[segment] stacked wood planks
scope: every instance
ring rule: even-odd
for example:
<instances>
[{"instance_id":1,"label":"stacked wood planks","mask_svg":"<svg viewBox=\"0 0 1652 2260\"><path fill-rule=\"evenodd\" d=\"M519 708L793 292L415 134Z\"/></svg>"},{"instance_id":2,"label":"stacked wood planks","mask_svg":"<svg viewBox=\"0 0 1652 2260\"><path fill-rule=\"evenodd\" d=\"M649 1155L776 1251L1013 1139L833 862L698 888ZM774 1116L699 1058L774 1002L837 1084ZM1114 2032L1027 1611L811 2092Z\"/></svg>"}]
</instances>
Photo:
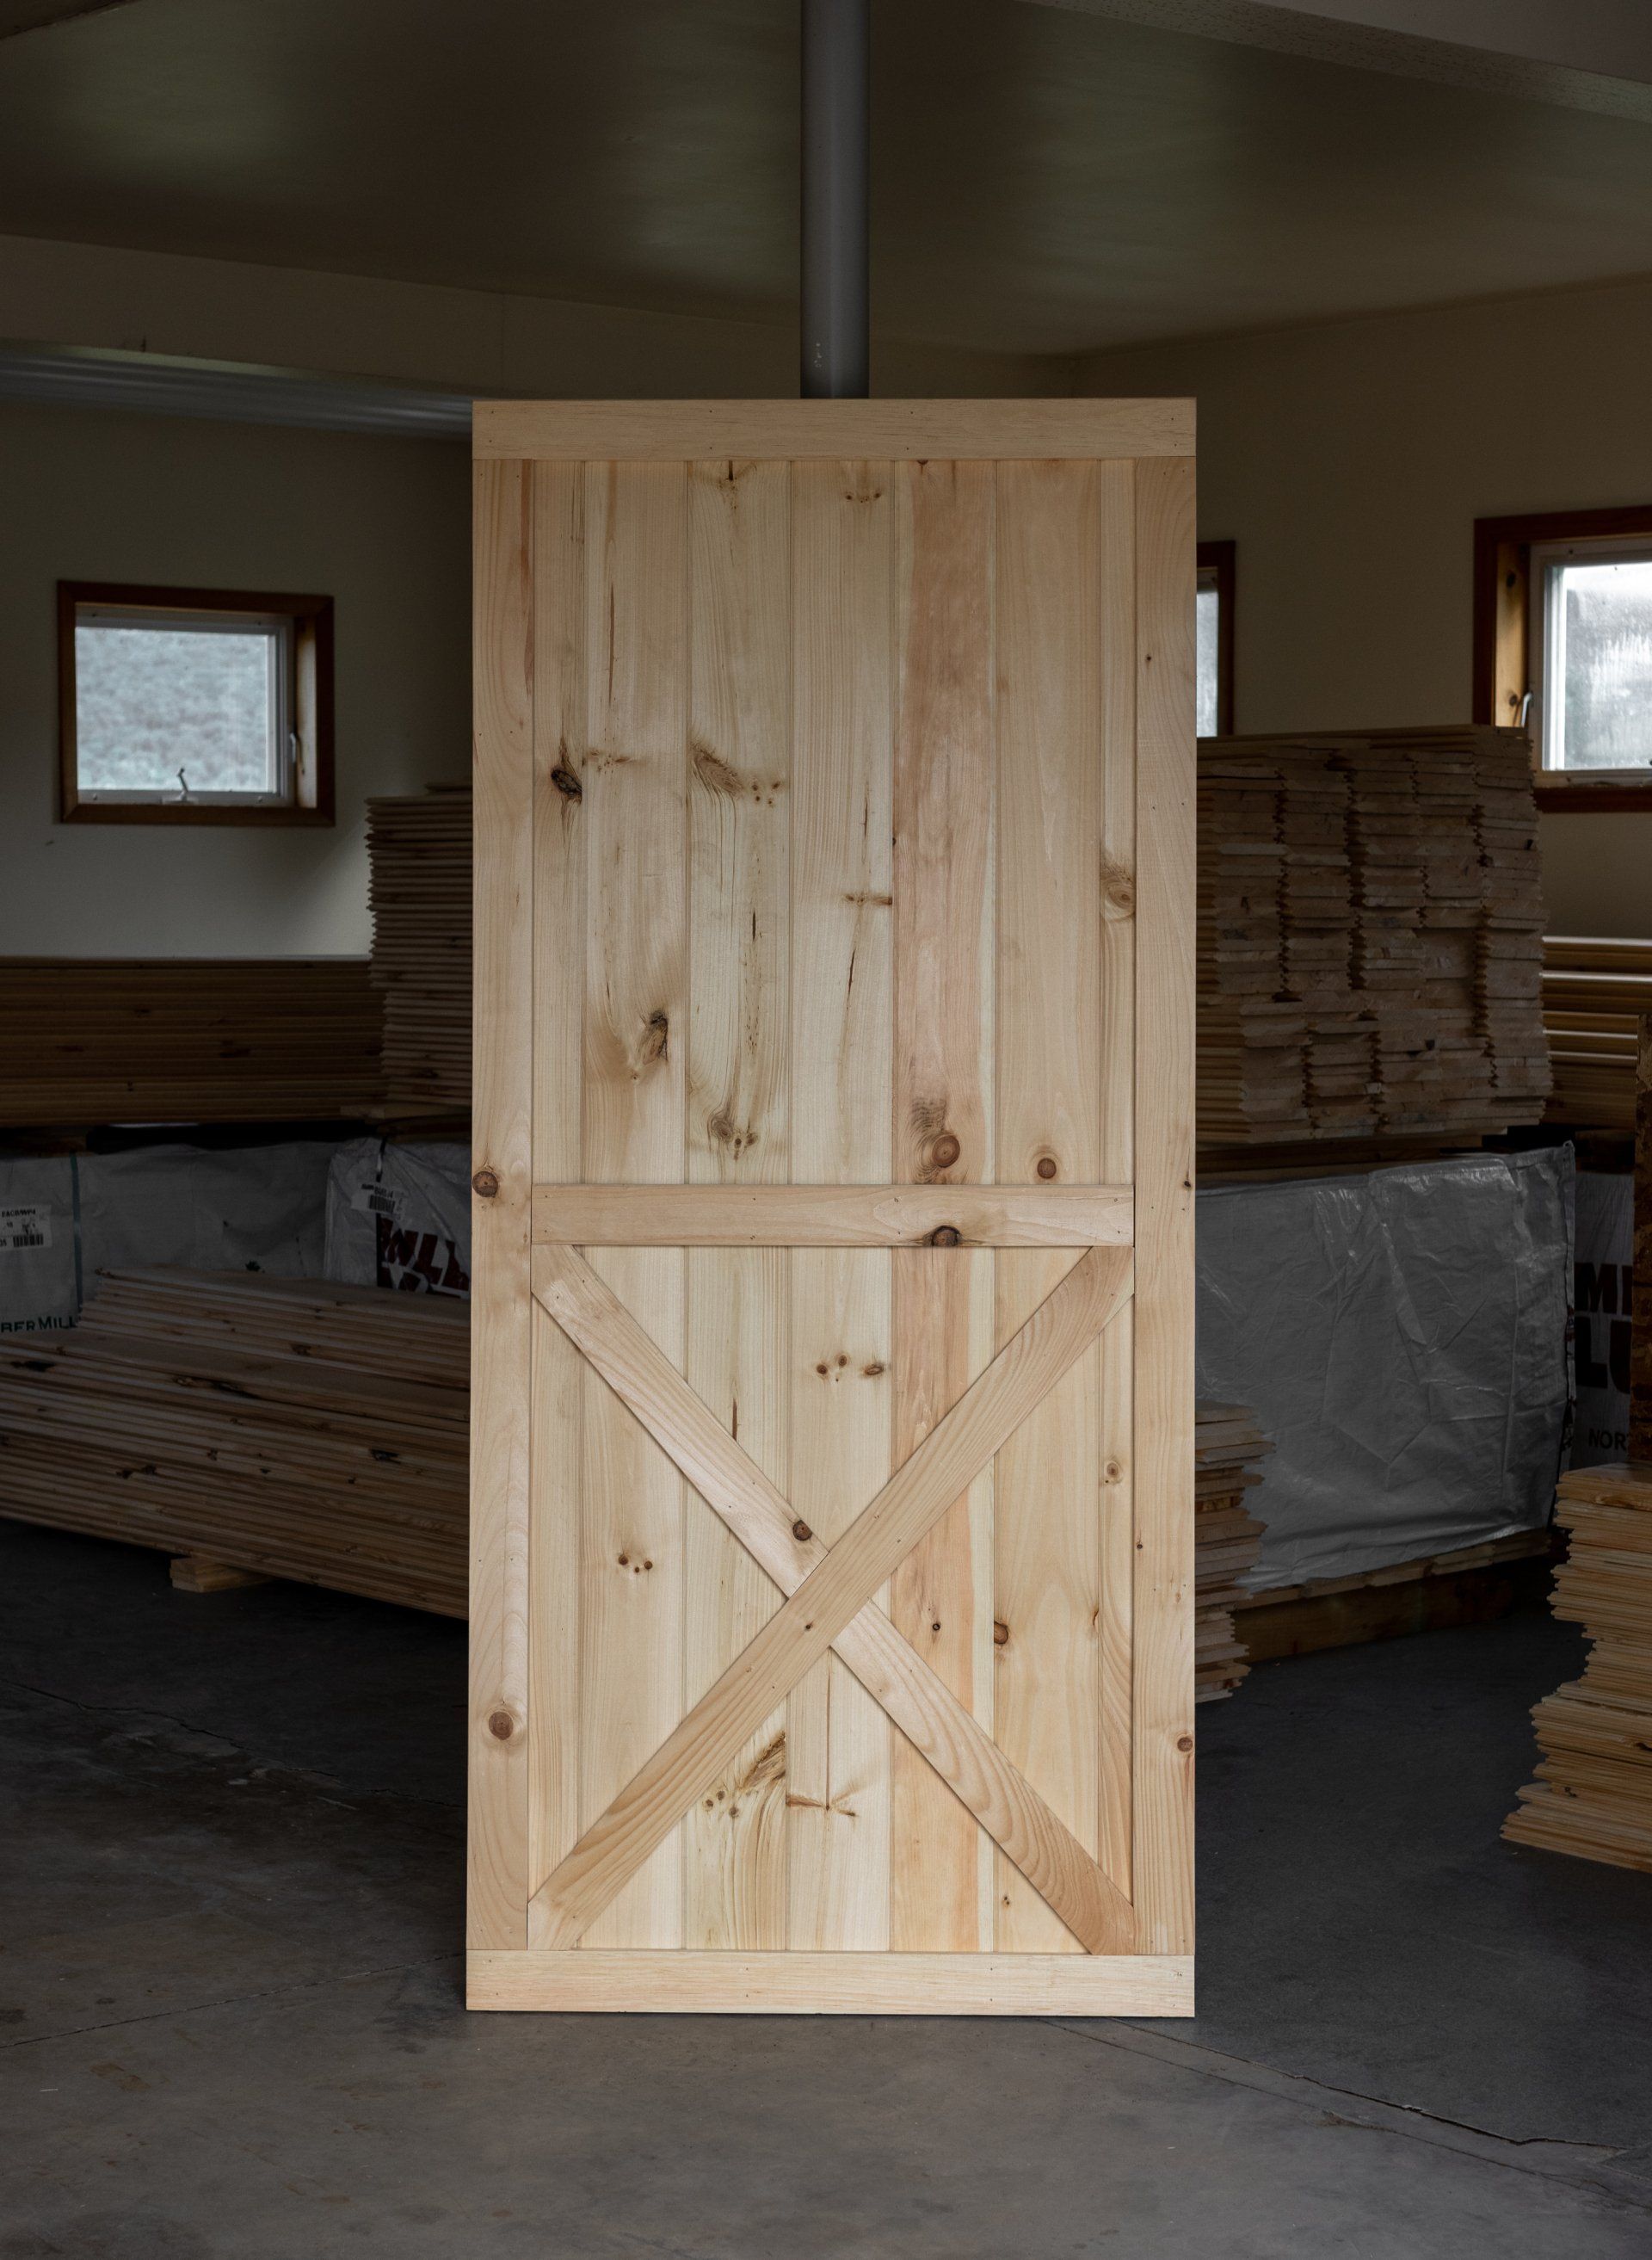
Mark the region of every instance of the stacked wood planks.
<instances>
[{"instance_id":1,"label":"stacked wood planks","mask_svg":"<svg viewBox=\"0 0 1652 2260\"><path fill-rule=\"evenodd\" d=\"M72 1333L0 1341L0 1513L461 1617L467 1600L468 1310L444 1300L318 1283L152 1269L105 1274Z\"/></svg>"},{"instance_id":2,"label":"stacked wood planks","mask_svg":"<svg viewBox=\"0 0 1652 2260\"><path fill-rule=\"evenodd\" d=\"M1502 1833L1512 1841L1623 1867L1652 1871L1652 1464L1638 1463L1573 1470L1562 1478L1556 1516L1570 1530L1570 1552L1555 1577L1553 1606L1556 1617L1584 1625L1592 1641L1583 1675L1538 1703L1533 1713L1541 1754L1537 1780L1525 1788Z\"/></svg>"},{"instance_id":3,"label":"stacked wood planks","mask_svg":"<svg viewBox=\"0 0 1652 2260\"><path fill-rule=\"evenodd\" d=\"M367 804L372 921L372 978L383 993L383 1055L388 1110L395 1113L467 1111L471 1098L472 797L468 787L434 787L420 797L375 800Z\"/></svg>"},{"instance_id":4,"label":"stacked wood planks","mask_svg":"<svg viewBox=\"0 0 1652 2260\"><path fill-rule=\"evenodd\" d=\"M1543 940L1542 1009L1554 1064L1554 1086L1546 1119L1566 1126L1629 1133L1634 1127L1636 1053L1640 1015L1652 1012L1652 940L1550 935Z\"/></svg>"},{"instance_id":5,"label":"stacked wood planks","mask_svg":"<svg viewBox=\"0 0 1652 2260\"><path fill-rule=\"evenodd\" d=\"M1196 1701L1204 1702L1228 1697L1248 1673L1245 1646L1235 1633L1234 1610L1244 1598L1244 1580L1256 1561L1264 1527L1244 1509L1245 1491L1262 1479L1252 1463L1274 1448L1256 1427L1254 1413L1245 1407L1201 1402L1195 1410L1195 1609Z\"/></svg>"},{"instance_id":6,"label":"stacked wood planks","mask_svg":"<svg viewBox=\"0 0 1652 2260\"><path fill-rule=\"evenodd\" d=\"M0 960L0 1126L326 1119L368 1115L380 1099L380 1011L365 960L123 960L11 957Z\"/></svg>"},{"instance_id":7,"label":"stacked wood planks","mask_svg":"<svg viewBox=\"0 0 1652 2260\"><path fill-rule=\"evenodd\" d=\"M1549 1076L1540 1005L1542 912L1528 742L1519 732L1469 727L1203 740L1199 747L1198 1130L1207 1147L1380 1135L1477 1137L1539 1118Z\"/></svg>"}]
</instances>

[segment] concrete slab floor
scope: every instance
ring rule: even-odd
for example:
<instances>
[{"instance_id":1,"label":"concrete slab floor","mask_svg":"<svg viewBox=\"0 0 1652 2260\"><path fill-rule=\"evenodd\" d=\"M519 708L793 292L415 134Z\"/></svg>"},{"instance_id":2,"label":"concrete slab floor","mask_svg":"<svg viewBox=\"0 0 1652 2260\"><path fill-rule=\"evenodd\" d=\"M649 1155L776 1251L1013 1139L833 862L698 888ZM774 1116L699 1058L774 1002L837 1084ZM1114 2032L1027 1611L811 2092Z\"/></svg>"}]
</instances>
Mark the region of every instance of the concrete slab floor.
<instances>
[{"instance_id":1,"label":"concrete slab floor","mask_svg":"<svg viewBox=\"0 0 1652 2260\"><path fill-rule=\"evenodd\" d=\"M1542 1615L1259 1670L1235 1701L1201 1713L1201 2016L1192 2023L468 2017L458 2002L463 1628L290 1586L194 1597L173 1592L159 1557L0 1522L0 1730L7 1808L0 1831L0 2260L331 2260L331 2255L690 2260L1044 2260L1044 2256L1392 2260L1604 2260L1652 2251L1651 1880L1501 1845L1496 1827L1531 1763L1527 1706L1577 1665L1576 1638Z\"/></svg>"}]
</instances>

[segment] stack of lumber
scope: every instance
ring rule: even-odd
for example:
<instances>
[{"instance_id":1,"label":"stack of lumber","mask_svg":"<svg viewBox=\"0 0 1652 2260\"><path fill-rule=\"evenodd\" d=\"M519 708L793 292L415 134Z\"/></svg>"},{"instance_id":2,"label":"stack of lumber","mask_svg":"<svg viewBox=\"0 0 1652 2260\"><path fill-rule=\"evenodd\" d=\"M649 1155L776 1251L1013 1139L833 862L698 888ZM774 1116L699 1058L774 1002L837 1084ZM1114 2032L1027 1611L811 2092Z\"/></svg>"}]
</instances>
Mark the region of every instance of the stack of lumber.
<instances>
[{"instance_id":1,"label":"stack of lumber","mask_svg":"<svg viewBox=\"0 0 1652 2260\"><path fill-rule=\"evenodd\" d=\"M1251 1661L1262 1661L1498 1619L1514 1607L1544 1598L1553 1540L1546 1527L1341 1577L1245 1591L1236 1604L1239 1630Z\"/></svg>"},{"instance_id":2,"label":"stack of lumber","mask_svg":"<svg viewBox=\"0 0 1652 2260\"><path fill-rule=\"evenodd\" d=\"M1591 1641L1583 1675L1538 1703L1533 1713L1541 1755L1536 1781L1524 1788L1502 1834L1511 1841L1619 1866L1652 1871L1652 1464L1636 1463L1569 1471L1561 1480L1556 1516L1570 1533L1570 1554L1556 1573L1552 1604L1556 1617L1584 1625Z\"/></svg>"},{"instance_id":3,"label":"stack of lumber","mask_svg":"<svg viewBox=\"0 0 1652 2260\"><path fill-rule=\"evenodd\" d=\"M1252 1463L1274 1448L1256 1427L1254 1413L1245 1407L1201 1402L1195 1411L1195 1607L1196 1701L1204 1702L1228 1697L1248 1674L1245 1647L1235 1633L1234 1610L1244 1598L1246 1577L1256 1562L1264 1527L1245 1510L1245 1492L1262 1479Z\"/></svg>"},{"instance_id":4,"label":"stack of lumber","mask_svg":"<svg viewBox=\"0 0 1652 2260\"><path fill-rule=\"evenodd\" d=\"M471 1096L472 800L469 787L437 787L416 797L379 799L367 804L373 981L383 992L383 1065L388 1109L393 1113L468 1111Z\"/></svg>"},{"instance_id":5,"label":"stack of lumber","mask_svg":"<svg viewBox=\"0 0 1652 2260\"><path fill-rule=\"evenodd\" d=\"M1591 1129L1633 1132L1635 1111L1635 1062L1640 1015L1652 1012L1652 940L1548 935L1543 943L1542 1008L1554 1064L1554 1088L1546 1115L1550 1121Z\"/></svg>"},{"instance_id":6,"label":"stack of lumber","mask_svg":"<svg viewBox=\"0 0 1652 2260\"><path fill-rule=\"evenodd\" d=\"M304 1120L360 1117L374 1110L379 1099L380 1011L365 960L81 960L14 957L0 960L0 1125L7 1127L139 1123Z\"/></svg>"},{"instance_id":7,"label":"stack of lumber","mask_svg":"<svg viewBox=\"0 0 1652 2260\"><path fill-rule=\"evenodd\" d=\"M256 1276L148 1269L104 1274L73 1332L0 1341L0 1513L459 1617L467 1606L468 1310L445 1299Z\"/></svg>"},{"instance_id":8,"label":"stack of lumber","mask_svg":"<svg viewBox=\"0 0 1652 2260\"><path fill-rule=\"evenodd\" d=\"M1477 1139L1541 1116L1549 1076L1540 999L1543 921L1528 741L1518 732L1469 727L1200 740L1198 786L1198 1133L1206 1147L1401 1135Z\"/></svg>"}]
</instances>

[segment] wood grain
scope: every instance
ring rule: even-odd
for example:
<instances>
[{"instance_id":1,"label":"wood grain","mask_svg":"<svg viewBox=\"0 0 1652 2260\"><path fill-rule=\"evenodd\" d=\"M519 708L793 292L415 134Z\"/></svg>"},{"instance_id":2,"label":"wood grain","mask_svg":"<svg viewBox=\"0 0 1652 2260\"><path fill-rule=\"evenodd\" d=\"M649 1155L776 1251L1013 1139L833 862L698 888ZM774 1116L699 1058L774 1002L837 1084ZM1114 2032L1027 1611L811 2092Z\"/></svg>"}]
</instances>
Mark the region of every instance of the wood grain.
<instances>
[{"instance_id":1,"label":"wood grain","mask_svg":"<svg viewBox=\"0 0 1652 2260\"><path fill-rule=\"evenodd\" d=\"M1092 1245L1128 1245L1131 1237L1133 1198L1128 1184L1046 1186L696 1184L683 1187L540 1184L534 1189L534 1238L540 1242L588 1246L925 1248L946 1233L944 1245L968 1248L1055 1248L1076 1250Z\"/></svg>"},{"instance_id":2,"label":"wood grain","mask_svg":"<svg viewBox=\"0 0 1652 2260\"><path fill-rule=\"evenodd\" d=\"M474 409L474 448L477 458L630 461L787 459L794 462L1138 457L1192 454L1194 404L1186 398L1084 399L1052 397L1014 400L752 400L548 402L476 401Z\"/></svg>"},{"instance_id":3,"label":"wood grain","mask_svg":"<svg viewBox=\"0 0 1652 2260\"><path fill-rule=\"evenodd\" d=\"M1124 2016L1191 2016L1194 2009L1191 1958L1134 1955L1105 1956L801 1952L783 1955L584 1951L471 1954L468 1965L468 2006L474 2010L711 2013L791 2013Z\"/></svg>"},{"instance_id":4,"label":"wood grain","mask_svg":"<svg viewBox=\"0 0 1652 2260\"><path fill-rule=\"evenodd\" d=\"M833 1646L965 1812L975 1817L1090 1951L1112 1951L1134 1935L1134 1920L1125 1899L1103 1878L1094 1862L1019 1776L963 1703L878 1608L869 1605L837 1636ZM802 1525L777 1485L741 1447L576 1250L547 1248L535 1252L535 1296L782 1591L789 1595L828 1556L826 1545Z\"/></svg>"},{"instance_id":5,"label":"wood grain","mask_svg":"<svg viewBox=\"0 0 1652 2260\"><path fill-rule=\"evenodd\" d=\"M733 1753L860 1611L910 1550L1093 1341L1129 1294L1130 1257L1125 1250L1097 1249L1085 1254L712 1688L685 1716L537 1893L540 1942L569 1945L584 1935L675 1827L690 1802L713 1784Z\"/></svg>"},{"instance_id":6,"label":"wood grain","mask_svg":"<svg viewBox=\"0 0 1652 2260\"><path fill-rule=\"evenodd\" d=\"M475 945L478 992L486 1001L476 1044L473 1147L478 1169L491 1172L498 1191L473 1206L470 1711L468 1935L472 1947L524 1947L529 1886L527 1752L531 1363L530 1218L533 1029L533 706L532 514L529 475L522 465L480 464L476 473Z\"/></svg>"}]
</instances>

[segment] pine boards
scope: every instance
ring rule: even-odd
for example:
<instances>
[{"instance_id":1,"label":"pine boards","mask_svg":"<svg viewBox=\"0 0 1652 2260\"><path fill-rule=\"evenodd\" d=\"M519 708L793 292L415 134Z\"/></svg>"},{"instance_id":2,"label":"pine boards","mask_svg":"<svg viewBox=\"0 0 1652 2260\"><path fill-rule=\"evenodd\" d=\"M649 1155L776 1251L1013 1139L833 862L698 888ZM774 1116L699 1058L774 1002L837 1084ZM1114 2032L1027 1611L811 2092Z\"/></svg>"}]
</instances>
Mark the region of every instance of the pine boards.
<instances>
[{"instance_id":1,"label":"pine boards","mask_svg":"<svg viewBox=\"0 0 1652 2260\"><path fill-rule=\"evenodd\" d=\"M481 404L477 411L470 1991L479 2007L1177 2014L1191 2010L1192 1548L1193 479L1187 403Z\"/></svg>"}]
</instances>

